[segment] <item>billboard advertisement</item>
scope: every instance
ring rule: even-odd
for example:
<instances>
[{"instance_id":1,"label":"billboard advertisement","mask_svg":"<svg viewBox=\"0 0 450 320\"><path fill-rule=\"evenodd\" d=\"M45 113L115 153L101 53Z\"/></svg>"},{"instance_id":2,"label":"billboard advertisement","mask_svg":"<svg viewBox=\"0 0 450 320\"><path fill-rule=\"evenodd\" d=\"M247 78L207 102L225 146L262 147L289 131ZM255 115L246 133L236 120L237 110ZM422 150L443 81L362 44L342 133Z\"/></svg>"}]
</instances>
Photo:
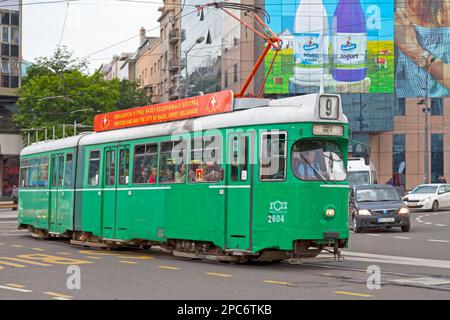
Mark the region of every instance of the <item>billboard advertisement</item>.
<instances>
[{"instance_id":1,"label":"billboard advertisement","mask_svg":"<svg viewBox=\"0 0 450 320\"><path fill-rule=\"evenodd\" d=\"M395 87L397 95L402 98L413 97L428 97L432 98L450 96L450 71L450 0L396 0L395 25L396 32L395 41L398 54L396 64L395 81Z\"/></svg>"},{"instance_id":2,"label":"billboard advertisement","mask_svg":"<svg viewBox=\"0 0 450 320\"><path fill-rule=\"evenodd\" d=\"M394 12L395 0L266 0L265 7L271 18L269 25L282 39L282 49L278 55L266 85L265 94L296 94L318 92L322 83L326 93L394 93ZM266 59L266 71L270 66L275 52L271 51Z\"/></svg>"}]
</instances>

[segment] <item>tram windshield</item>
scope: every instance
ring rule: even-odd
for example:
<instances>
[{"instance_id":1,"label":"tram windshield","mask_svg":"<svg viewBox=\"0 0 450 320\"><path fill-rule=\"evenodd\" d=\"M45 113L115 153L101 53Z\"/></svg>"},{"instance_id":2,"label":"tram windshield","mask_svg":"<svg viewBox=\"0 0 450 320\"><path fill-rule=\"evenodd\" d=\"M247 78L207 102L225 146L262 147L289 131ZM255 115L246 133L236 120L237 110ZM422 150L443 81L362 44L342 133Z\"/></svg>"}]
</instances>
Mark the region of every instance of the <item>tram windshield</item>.
<instances>
[{"instance_id":1,"label":"tram windshield","mask_svg":"<svg viewBox=\"0 0 450 320\"><path fill-rule=\"evenodd\" d=\"M292 169L296 177L305 181L344 181L347 176L346 170L344 164L342 153L339 147L336 143L325 141L308 141L300 140L295 143L292 149Z\"/></svg>"}]
</instances>

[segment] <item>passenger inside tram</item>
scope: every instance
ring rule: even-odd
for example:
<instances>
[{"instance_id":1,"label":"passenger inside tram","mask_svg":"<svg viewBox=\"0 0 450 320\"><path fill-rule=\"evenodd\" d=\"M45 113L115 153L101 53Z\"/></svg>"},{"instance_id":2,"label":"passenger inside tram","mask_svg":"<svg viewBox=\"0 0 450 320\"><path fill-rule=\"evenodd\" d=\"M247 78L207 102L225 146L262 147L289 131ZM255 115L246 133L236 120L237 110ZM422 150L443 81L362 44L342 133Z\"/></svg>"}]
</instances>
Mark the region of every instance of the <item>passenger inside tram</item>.
<instances>
[{"instance_id":1,"label":"passenger inside tram","mask_svg":"<svg viewBox=\"0 0 450 320\"><path fill-rule=\"evenodd\" d=\"M148 179L148 183L151 184L156 184L157 180L157 170L158 172L157 166L154 166L152 169L151 174Z\"/></svg>"},{"instance_id":2,"label":"passenger inside tram","mask_svg":"<svg viewBox=\"0 0 450 320\"><path fill-rule=\"evenodd\" d=\"M186 164L184 163L182 163L179 167L178 171L175 174L175 182L178 183L183 183L185 182L186 174Z\"/></svg>"},{"instance_id":3,"label":"passenger inside tram","mask_svg":"<svg viewBox=\"0 0 450 320\"><path fill-rule=\"evenodd\" d=\"M140 184L146 183L148 180L149 174L148 169L147 167L142 165L140 168L140 169L135 178L135 183Z\"/></svg>"}]
</instances>

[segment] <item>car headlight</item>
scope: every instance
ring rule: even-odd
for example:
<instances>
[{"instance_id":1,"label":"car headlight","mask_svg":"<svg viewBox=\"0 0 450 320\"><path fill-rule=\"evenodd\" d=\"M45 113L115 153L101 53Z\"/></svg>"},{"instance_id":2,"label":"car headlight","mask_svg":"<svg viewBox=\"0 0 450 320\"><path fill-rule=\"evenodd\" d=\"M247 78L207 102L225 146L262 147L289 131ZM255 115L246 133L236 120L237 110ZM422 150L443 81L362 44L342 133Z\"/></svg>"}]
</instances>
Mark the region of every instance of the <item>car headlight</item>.
<instances>
[{"instance_id":1,"label":"car headlight","mask_svg":"<svg viewBox=\"0 0 450 320\"><path fill-rule=\"evenodd\" d=\"M426 198L420 201L420 202L424 203L428 203L430 200L430 198Z\"/></svg>"},{"instance_id":2,"label":"car headlight","mask_svg":"<svg viewBox=\"0 0 450 320\"><path fill-rule=\"evenodd\" d=\"M371 214L371 212L369 210L365 209L360 209L359 211L358 209L358 214L361 216L370 216Z\"/></svg>"},{"instance_id":3,"label":"car headlight","mask_svg":"<svg viewBox=\"0 0 450 320\"><path fill-rule=\"evenodd\" d=\"M400 209L399 212L400 215L405 215L409 214L409 209L405 207L404 207Z\"/></svg>"}]
</instances>

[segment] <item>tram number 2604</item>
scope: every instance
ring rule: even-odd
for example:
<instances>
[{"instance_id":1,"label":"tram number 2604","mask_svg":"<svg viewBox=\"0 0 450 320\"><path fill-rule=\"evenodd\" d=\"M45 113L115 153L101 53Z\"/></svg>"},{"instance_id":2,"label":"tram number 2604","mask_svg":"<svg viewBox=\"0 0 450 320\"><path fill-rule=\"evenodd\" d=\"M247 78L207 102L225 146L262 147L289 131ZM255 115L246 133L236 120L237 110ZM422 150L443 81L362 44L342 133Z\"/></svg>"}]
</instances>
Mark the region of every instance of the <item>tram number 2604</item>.
<instances>
[{"instance_id":1,"label":"tram number 2604","mask_svg":"<svg viewBox=\"0 0 450 320\"><path fill-rule=\"evenodd\" d=\"M269 224L278 223L283 223L285 222L285 218L284 215L269 215L268 218L268 222Z\"/></svg>"}]
</instances>

